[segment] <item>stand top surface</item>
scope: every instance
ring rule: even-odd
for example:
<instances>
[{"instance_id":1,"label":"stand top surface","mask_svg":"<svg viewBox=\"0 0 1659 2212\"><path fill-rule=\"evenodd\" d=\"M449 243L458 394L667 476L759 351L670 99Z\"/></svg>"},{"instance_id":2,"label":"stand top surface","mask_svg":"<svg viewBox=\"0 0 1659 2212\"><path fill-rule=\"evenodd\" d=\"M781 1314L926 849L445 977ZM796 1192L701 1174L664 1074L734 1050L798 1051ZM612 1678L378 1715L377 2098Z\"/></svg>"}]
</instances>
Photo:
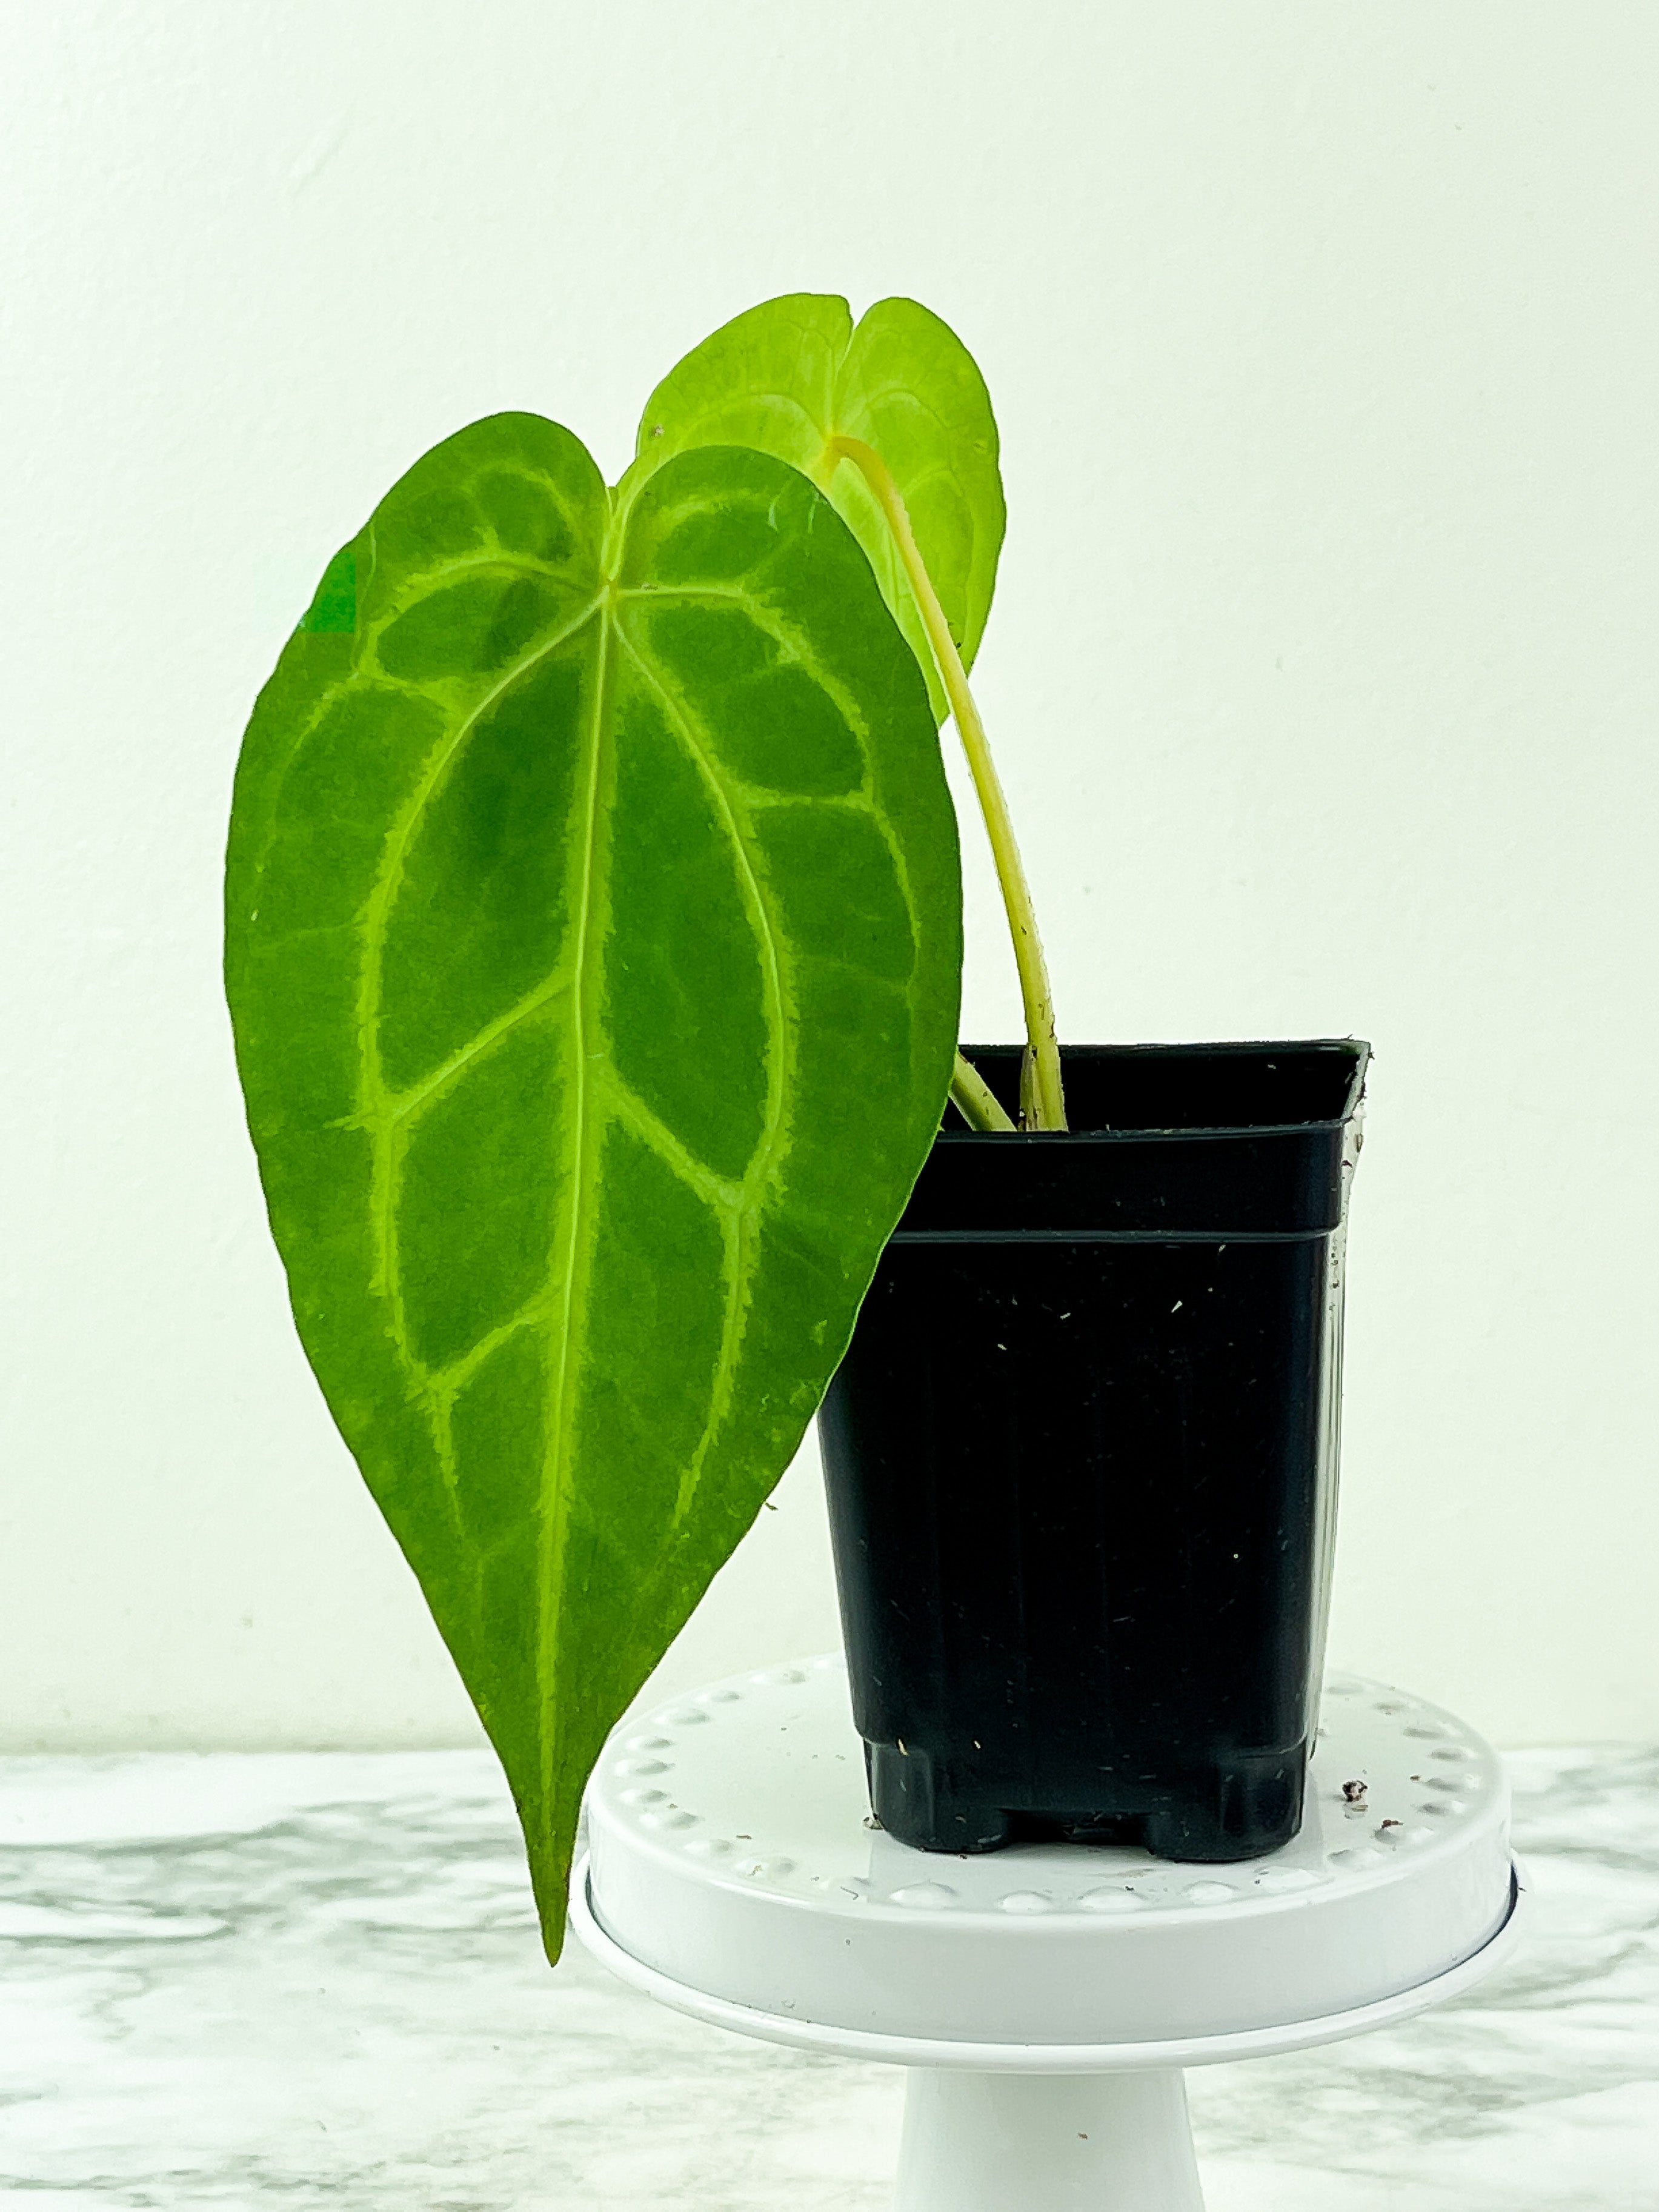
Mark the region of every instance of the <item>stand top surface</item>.
<instances>
[{"instance_id":1,"label":"stand top surface","mask_svg":"<svg viewBox=\"0 0 1659 2212\"><path fill-rule=\"evenodd\" d=\"M604 1754L588 1795L589 1862L576 1926L613 1966L669 2002L755 2034L902 2058L908 2046L1022 2050L1075 2067L1109 2047L1154 2053L1218 2039L1276 2048L1363 2027L1378 2005L1397 2014L1432 2001L1443 1978L1466 1972L1508 1921L1512 1899L1506 1787L1495 1754L1455 1717L1410 1695L1346 1676L1328 1682L1302 1833L1272 1856L1224 1866L1176 1865L1131 1846L1026 1844L972 1857L920 1852L872 1828L840 1655L731 1678L623 1727Z\"/></svg>"}]
</instances>

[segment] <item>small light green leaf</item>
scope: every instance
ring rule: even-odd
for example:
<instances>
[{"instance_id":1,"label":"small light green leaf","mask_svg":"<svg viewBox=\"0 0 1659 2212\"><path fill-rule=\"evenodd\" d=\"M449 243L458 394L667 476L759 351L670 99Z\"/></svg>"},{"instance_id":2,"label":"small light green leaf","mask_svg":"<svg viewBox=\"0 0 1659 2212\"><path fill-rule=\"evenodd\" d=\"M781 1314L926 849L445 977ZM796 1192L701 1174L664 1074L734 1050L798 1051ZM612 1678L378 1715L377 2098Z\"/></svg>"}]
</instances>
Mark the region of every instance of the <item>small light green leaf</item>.
<instances>
[{"instance_id":1,"label":"small light green leaf","mask_svg":"<svg viewBox=\"0 0 1659 2212\"><path fill-rule=\"evenodd\" d=\"M948 711L925 632L885 524L855 466L828 451L836 436L854 437L879 452L899 485L927 568L965 665L970 669L988 616L1006 520L994 420L984 382L970 355L945 323L915 301L896 297L877 303L854 327L847 301L836 296L799 294L772 300L731 320L681 361L653 392L642 417L632 483L679 452L709 444L744 444L791 462L826 489L862 545L929 682L936 720Z\"/></svg>"},{"instance_id":2,"label":"small light green leaf","mask_svg":"<svg viewBox=\"0 0 1659 2212\"><path fill-rule=\"evenodd\" d=\"M557 1955L580 1792L603 1740L757 1512L801 1439L939 1121L952 1066L960 968L960 892L954 822L922 681L850 532L805 478L769 455L728 447L689 453L614 497L571 434L533 416L500 416L471 426L420 460L335 562L255 708L239 768L227 873L227 980L250 1122L301 1334L337 1422L419 1580L507 1769L524 1824L549 1953Z\"/></svg>"}]
</instances>

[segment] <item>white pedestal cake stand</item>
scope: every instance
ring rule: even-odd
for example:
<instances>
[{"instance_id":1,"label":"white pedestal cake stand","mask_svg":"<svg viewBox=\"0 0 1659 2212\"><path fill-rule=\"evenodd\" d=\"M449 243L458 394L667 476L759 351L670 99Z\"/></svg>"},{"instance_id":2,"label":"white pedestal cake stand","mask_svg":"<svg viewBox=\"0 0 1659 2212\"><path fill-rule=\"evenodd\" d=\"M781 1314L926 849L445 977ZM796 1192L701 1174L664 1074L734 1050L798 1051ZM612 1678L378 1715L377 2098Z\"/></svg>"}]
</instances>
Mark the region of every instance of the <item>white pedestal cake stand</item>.
<instances>
[{"instance_id":1,"label":"white pedestal cake stand","mask_svg":"<svg viewBox=\"0 0 1659 2212\"><path fill-rule=\"evenodd\" d=\"M574 1923L588 1948L623 1978L675 2009L752 2037L910 2069L897 2197L899 2212L1203 2212L1182 2069L1313 2045L1395 2022L1468 1988L1502 1960L1514 1942L1520 1891L1509 1848L1507 1790L1493 1753L1451 1716L1402 1693L1350 1679L1329 1683L1302 1834L1272 1856L1217 1868L1158 1862L1135 1848L1033 1844L972 1858L921 1853L872 1828L842 1660L829 1656L720 1683L623 1729L606 1749L588 1796L589 1850L574 1879Z\"/></svg>"}]
</instances>

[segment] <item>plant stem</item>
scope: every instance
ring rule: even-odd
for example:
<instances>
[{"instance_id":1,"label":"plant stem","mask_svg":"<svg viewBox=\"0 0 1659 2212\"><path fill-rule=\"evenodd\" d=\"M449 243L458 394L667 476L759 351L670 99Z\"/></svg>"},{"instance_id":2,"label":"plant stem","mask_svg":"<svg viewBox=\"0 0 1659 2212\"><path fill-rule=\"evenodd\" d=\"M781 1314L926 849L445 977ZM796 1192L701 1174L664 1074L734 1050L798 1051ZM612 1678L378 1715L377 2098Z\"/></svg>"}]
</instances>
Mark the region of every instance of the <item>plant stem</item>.
<instances>
[{"instance_id":1,"label":"plant stem","mask_svg":"<svg viewBox=\"0 0 1659 2212\"><path fill-rule=\"evenodd\" d=\"M950 1096L971 1128L984 1132L1012 1132L1017 1126L976 1070L958 1050L951 1082Z\"/></svg>"},{"instance_id":2,"label":"plant stem","mask_svg":"<svg viewBox=\"0 0 1659 2212\"><path fill-rule=\"evenodd\" d=\"M899 488L878 453L860 440L837 434L825 449L828 462L844 458L858 467L888 524L923 621L969 766L988 832L1011 930L1024 1005L1031 1068L1026 1126L1042 1129L1065 1130L1066 1124L1051 988L1030 890L1005 797L960 655L919 550Z\"/></svg>"}]
</instances>

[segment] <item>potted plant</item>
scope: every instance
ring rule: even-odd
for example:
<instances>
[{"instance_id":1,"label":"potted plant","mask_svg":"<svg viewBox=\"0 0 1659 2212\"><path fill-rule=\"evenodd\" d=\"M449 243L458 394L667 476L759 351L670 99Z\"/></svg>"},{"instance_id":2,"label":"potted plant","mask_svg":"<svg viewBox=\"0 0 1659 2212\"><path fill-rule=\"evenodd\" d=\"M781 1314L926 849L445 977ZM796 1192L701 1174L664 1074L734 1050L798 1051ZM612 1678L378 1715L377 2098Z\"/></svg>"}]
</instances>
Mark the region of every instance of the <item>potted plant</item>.
<instances>
[{"instance_id":1,"label":"potted plant","mask_svg":"<svg viewBox=\"0 0 1659 2212\"><path fill-rule=\"evenodd\" d=\"M573 434L530 414L475 422L419 459L332 561L255 708L239 766L227 866L227 982L251 1129L301 1338L336 1419L419 1581L505 1767L520 1814L549 1954L557 1955L581 1789L605 1736L760 1509L832 1383L823 1431L855 1696L880 1817L924 1846L983 1849L1037 1818L1079 1832L1149 1817L1153 1848L1213 1856L1293 1826L1322 1617L1334 1459L1341 1203L1364 1048L1344 1045L1060 1054L1036 921L967 676L988 611L1003 522L995 428L978 370L945 325L910 301L884 301L855 326L842 301L797 295L740 316L684 360L647 403L635 463L612 491ZM937 726L948 708L966 747L1008 904L1030 1032L1020 1049L959 1052L960 873ZM1254 1809L1205 1822L1203 1790Z\"/></svg>"}]
</instances>

